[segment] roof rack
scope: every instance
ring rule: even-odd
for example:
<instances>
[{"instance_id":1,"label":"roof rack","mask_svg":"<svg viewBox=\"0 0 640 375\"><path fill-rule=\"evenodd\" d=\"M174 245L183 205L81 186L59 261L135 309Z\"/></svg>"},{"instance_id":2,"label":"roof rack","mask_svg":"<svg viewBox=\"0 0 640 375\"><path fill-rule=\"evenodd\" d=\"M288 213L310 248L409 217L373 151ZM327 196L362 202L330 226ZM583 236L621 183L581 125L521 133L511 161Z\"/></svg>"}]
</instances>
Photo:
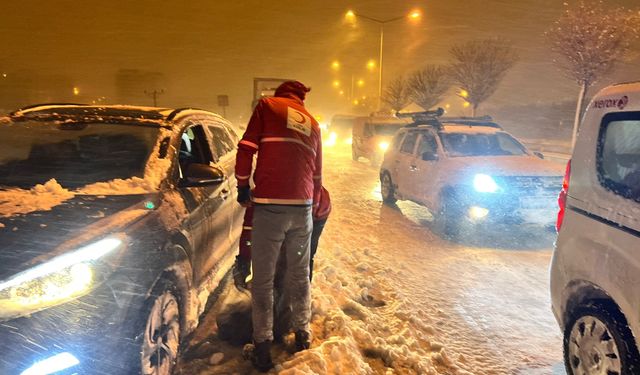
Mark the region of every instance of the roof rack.
<instances>
[{"instance_id":1,"label":"roof rack","mask_svg":"<svg viewBox=\"0 0 640 375\"><path fill-rule=\"evenodd\" d=\"M443 108L437 108L439 109L420 112L415 112L403 113L397 112L395 117L402 118L411 118L413 122L404 127L417 127L423 125L434 126L440 129L441 125L439 119L445 112Z\"/></svg>"},{"instance_id":2,"label":"roof rack","mask_svg":"<svg viewBox=\"0 0 640 375\"><path fill-rule=\"evenodd\" d=\"M439 121L444 124L452 124L470 126L477 126L490 127L499 129L503 129L500 125L494 122L492 116L482 116L478 117L445 117L439 118Z\"/></svg>"}]
</instances>

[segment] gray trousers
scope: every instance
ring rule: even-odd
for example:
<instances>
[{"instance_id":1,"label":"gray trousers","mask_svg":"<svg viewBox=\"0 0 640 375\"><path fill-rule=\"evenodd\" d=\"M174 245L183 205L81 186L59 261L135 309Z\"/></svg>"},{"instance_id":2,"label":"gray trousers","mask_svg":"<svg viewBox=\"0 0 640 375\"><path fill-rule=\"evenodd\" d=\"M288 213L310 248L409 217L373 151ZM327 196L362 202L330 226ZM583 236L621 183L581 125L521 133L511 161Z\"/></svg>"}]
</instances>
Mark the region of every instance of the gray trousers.
<instances>
[{"instance_id":1,"label":"gray trousers","mask_svg":"<svg viewBox=\"0 0 640 375\"><path fill-rule=\"evenodd\" d=\"M274 279L277 264L283 243L286 253L286 272L283 291L285 297L290 302L292 311L291 327L295 330L309 330L310 313L310 291L309 272L310 240L312 229L311 207L288 206L282 205L256 205L254 209L252 240L252 264L253 268L252 303L253 335L255 343L273 339L274 295Z\"/></svg>"}]
</instances>

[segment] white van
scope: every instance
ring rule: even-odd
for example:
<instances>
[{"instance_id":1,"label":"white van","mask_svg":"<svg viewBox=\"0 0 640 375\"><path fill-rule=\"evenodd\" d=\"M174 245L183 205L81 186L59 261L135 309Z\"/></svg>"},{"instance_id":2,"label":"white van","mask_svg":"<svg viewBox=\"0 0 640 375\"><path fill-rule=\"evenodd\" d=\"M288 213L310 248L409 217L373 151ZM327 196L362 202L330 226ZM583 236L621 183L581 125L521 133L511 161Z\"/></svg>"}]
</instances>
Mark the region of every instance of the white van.
<instances>
[{"instance_id":1,"label":"white van","mask_svg":"<svg viewBox=\"0 0 640 375\"><path fill-rule=\"evenodd\" d=\"M559 201L560 208L557 225L559 233L551 265L551 295L553 312L564 334L564 357L568 374L640 374L640 357L638 352L640 329L640 82L610 86L598 93L588 107L581 126L572 158L569 162Z\"/></svg>"}]
</instances>

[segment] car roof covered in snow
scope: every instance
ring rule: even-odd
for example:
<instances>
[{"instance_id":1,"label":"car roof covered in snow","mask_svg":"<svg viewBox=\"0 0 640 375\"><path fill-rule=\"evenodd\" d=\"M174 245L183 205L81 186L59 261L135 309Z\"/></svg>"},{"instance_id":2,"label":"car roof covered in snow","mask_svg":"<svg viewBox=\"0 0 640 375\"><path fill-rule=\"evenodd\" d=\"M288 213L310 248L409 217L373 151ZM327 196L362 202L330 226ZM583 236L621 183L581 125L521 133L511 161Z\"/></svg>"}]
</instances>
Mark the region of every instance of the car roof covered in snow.
<instances>
[{"instance_id":1,"label":"car roof covered in snow","mask_svg":"<svg viewBox=\"0 0 640 375\"><path fill-rule=\"evenodd\" d=\"M94 105L72 104L41 104L22 108L11 113L9 117L15 121L33 120L44 121L93 121L111 123L138 123L148 125L156 125L160 127L171 127L173 123L178 117L188 114L204 114L222 118L215 114L207 111L191 108L185 108L173 109L153 107L121 105Z\"/></svg>"}]
</instances>

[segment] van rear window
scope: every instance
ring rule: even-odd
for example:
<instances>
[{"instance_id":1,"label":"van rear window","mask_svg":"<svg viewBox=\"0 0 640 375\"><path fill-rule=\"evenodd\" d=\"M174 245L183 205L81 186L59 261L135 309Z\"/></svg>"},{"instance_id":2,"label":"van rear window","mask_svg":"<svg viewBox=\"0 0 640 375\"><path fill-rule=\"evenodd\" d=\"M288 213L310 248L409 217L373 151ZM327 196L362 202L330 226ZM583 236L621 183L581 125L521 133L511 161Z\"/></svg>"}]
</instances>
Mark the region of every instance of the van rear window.
<instances>
[{"instance_id":1,"label":"van rear window","mask_svg":"<svg viewBox=\"0 0 640 375\"><path fill-rule=\"evenodd\" d=\"M611 114L604 116L599 138L597 163L599 180L604 187L623 197L640 202L640 112L628 112Z\"/></svg>"}]
</instances>

